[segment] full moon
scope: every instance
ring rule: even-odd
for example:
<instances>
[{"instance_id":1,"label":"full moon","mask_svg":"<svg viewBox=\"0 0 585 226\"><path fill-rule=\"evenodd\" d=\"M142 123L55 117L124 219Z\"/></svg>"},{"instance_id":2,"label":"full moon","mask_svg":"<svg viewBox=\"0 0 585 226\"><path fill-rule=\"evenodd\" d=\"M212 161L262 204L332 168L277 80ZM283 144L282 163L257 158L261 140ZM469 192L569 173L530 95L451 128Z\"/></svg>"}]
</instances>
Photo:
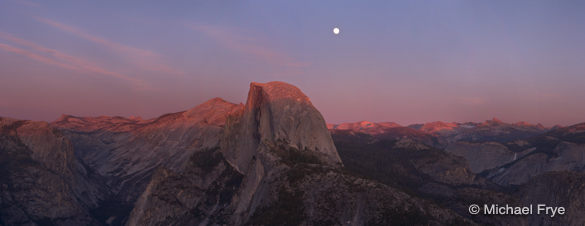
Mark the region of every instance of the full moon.
<instances>
[{"instance_id":1,"label":"full moon","mask_svg":"<svg viewBox=\"0 0 585 226\"><path fill-rule=\"evenodd\" d=\"M340 29L338 27L334 27L333 29L333 33L336 35L338 35L340 33Z\"/></svg>"}]
</instances>

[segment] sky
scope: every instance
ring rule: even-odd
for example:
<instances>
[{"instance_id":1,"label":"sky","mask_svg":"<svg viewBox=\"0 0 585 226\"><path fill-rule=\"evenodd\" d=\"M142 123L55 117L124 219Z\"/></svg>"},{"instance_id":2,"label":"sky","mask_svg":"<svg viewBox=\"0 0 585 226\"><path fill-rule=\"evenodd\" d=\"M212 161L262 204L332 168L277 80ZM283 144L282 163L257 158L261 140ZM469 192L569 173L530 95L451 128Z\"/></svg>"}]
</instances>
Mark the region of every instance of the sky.
<instances>
[{"instance_id":1,"label":"sky","mask_svg":"<svg viewBox=\"0 0 585 226\"><path fill-rule=\"evenodd\" d=\"M329 123L361 121L392 121L404 125L430 121L479 122L495 117L508 122L524 121L548 125L569 125L585 121L585 1L566 0L484 1L453 0L439 1L273 1L85 1L0 0L0 116L24 119L54 121L62 114L82 116L116 115L148 118L188 109L216 96L235 103L245 102L250 82L284 81L297 86L307 95ZM340 27L340 35L332 34L333 27Z\"/></svg>"}]
</instances>

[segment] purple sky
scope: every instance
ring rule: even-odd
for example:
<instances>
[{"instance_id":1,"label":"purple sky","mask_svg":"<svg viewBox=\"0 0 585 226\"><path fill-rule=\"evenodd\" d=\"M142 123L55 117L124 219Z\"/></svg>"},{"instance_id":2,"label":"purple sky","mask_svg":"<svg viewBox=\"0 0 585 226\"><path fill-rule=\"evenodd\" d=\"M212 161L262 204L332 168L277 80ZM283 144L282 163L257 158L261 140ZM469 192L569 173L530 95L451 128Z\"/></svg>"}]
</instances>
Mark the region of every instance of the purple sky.
<instances>
[{"instance_id":1,"label":"purple sky","mask_svg":"<svg viewBox=\"0 0 585 226\"><path fill-rule=\"evenodd\" d=\"M567 125L585 121L585 1L367 1L171 1L78 1L0 0L0 116L51 121L63 113L82 116L111 115L153 117L166 113L185 110L214 97L220 97L236 103L245 101L250 82L285 81L298 86L306 93L328 121L334 123L363 120L376 121L392 121L405 125L417 122L440 121L481 121L495 117L509 122L526 121L550 126L556 124ZM331 32L334 26L341 27L341 34L336 36Z\"/></svg>"}]
</instances>

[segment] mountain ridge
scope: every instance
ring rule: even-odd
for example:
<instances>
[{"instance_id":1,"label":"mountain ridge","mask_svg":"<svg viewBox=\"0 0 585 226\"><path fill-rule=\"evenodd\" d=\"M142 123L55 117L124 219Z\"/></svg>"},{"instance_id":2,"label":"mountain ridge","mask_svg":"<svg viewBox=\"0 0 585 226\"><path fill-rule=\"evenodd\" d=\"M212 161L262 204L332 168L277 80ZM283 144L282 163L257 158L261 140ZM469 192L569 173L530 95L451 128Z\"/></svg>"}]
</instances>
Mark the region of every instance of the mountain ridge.
<instances>
[{"instance_id":1,"label":"mountain ridge","mask_svg":"<svg viewBox=\"0 0 585 226\"><path fill-rule=\"evenodd\" d=\"M326 123L322 115L299 88L283 82L254 83L250 84L246 103L234 104L219 98L213 98L190 109L149 119L116 116L82 117L64 115L52 123L0 118L0 174L0 224L111 225L188 225L197 224L306 225L325 224L330 225L399 224L418 225L459 224L519 224L551 222L537 217L517 218L474 216L468 214L466 200L525 202L529 200L557 200L547 192L551 177L563 185L554 189L561 190L574 187L567 180L584 178L585 158L580 158L585 150L585 123L565 127L547 128L522 122L506 123L496 119L475 123L453 123L437 122L404 126L390 122L375 123L367 121L334 125ZM560 198L575 208L580 206L580 192L570 192ZM561 224L585 222L580 216L562 217L557 222ZM55 205L66 203L61 209L48 210L45 204ZM38 202L29 202L32 196L39 198ZM12 189L17 185L25 190Z\"/></svg>"}]
</instances>

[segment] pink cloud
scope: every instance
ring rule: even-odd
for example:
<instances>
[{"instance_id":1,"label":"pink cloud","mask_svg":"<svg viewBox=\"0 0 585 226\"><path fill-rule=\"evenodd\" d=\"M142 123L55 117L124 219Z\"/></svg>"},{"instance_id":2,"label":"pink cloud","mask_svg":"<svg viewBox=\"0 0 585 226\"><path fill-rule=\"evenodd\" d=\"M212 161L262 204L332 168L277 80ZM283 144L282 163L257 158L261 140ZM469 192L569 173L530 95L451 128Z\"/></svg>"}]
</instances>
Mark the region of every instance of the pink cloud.
<instances>
[{"instance_id":1,"label":"pink cloud","mask_svg":"<svg viewBox=\"0 0 585 226\"><path fill-rule=\"evenodd\" d=\"M56 66L67 69L74 70L75 70L79 69L73 66L62 63L32 52L19 48L6 44L0 43L0 49L4 50L5 51L14 53L25 56L36 61L50 65Z\"/></svg>"},{"instance_id":2,"label":"pink cloud","mask_svg":"<svg viewBox=\"0 0 585 226\"><path fill-rule=\"evenodd\" d=\"M86 40L106 47L114 51L115 52L124 56L137 67L141 69L168 74L183 75L183 72L161 62L163 57L152 51L138 48L111 41L105 38L90 34L72 26L66 25L49 19L36 17L34 18L38 21L44 23L65 32L69 33Z\"/></svg>"},{"instance_id":3,"label":"pink cloud","mask_svg":"<svg viewBox=\"0 0 585 226\"><path fill-rule=\"evenodd\" d=\"M202 25L189 25L188 27L194 30L202 33L216 40L224 46L235 51L254 56L264 61L280 65L295 67L303 67L308 65L308 63L300 62L283 53L274 50L259 44L258 44L256 39L232 32L234 30L216 26Z\"/></svg>"},{"instance_id":4,"label":"pink cloud","mask_svg":"<svg viewBox=\"0 0 585 226\"><path fill-rule=\"evenodd\" d=\"M0 38L21 46L28 48L28 49L19 48L11 45L0 43L0 49L9 52L15 53L29 58L42 63L70 70L88 73L94 73L111 76L123 80L130 82L133 86L141 88L146 88L144 81L128 76L124 74L112 71L99 66L95 63L81 58L72 56L54 49L48 48L27 40L22 39L6 33L0 32Z\"/></svg>"}]
</instances>

